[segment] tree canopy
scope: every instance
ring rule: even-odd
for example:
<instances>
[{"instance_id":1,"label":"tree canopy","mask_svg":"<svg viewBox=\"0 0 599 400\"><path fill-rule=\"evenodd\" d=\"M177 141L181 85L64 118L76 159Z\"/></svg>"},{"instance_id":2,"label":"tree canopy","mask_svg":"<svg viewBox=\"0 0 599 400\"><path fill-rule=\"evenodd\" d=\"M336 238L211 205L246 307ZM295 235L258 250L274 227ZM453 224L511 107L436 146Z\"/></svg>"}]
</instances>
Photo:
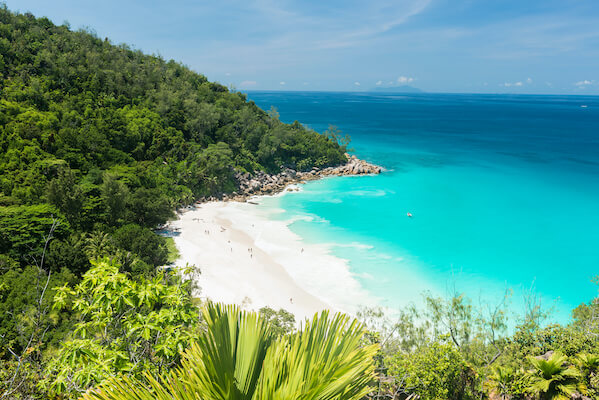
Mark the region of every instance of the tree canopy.
<instances>
[{"instance_id":1,"label":"tree canopy","mask_svg":"<svg viewBox=\"0 0 599 400\"><path fill-rule=\"evenodd\" d=\"M36 18L30 14L15 14L2 5L0 10L0 203L2 221L10 213L32 221L20 237L3 241L0 251L18 259L26 250L23 246L36 247L36 239L46 226L44 218L57 217L64 221L60 226L67 232L88 232L97 229L108 232L131 223L150 228L165 222L176 206L191 203L197 197L235 191L234 172L279 171L282 166L305 169L339 164L344 161L345 146L332 136L319 134L298 123L285 124L259 108L241 93L233 92L176 62L145 54L126 45L116 45L87 31L73 31L66 25L57 26L46 18ZM0 236L10 238L14 229L2 223Z\"/></svg>"}]
</instances>

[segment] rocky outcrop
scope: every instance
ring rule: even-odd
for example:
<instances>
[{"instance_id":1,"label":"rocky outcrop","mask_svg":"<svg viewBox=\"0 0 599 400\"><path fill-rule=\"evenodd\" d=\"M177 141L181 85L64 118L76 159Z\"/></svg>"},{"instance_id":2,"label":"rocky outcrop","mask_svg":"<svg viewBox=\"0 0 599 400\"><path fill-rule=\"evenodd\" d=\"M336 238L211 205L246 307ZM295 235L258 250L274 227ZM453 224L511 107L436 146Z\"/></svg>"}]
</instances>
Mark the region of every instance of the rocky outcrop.
<instances>
[{"instance_id":1,"label":"rocky outcrop","mask_svg":"<svg viewBox=\"0 0 599 400\"><path fill-rule=\"evenodd\" d=\"M310 171L302 172L287 168L277 174L268 174L262 171L253 174L247 173L236 173L235 176L238 186L238 190L230 194L225 194L218 198L213 197L202 199L198 202L218 200L246 201L249 197L257 195L274 194L284 191L286 189L292 191L297 189L288 188L289 185L319 179L323 177L332 176L358 175L377 174L382 173L382 168L353 156L346 154L347 159L347 163L334 167L329 167L322 169L315 167Z\"/></svg>"},{"instance_id":2,"label":"rocky outcrop","mask_svg":"<svg viewBox=\"0 0 599 400\"><path fill-rule=\"evenodd\" d=\"M347 163L340 166L334 167L329 167L324 169L320 171L316 168L316 175L320 177L324 176L335 175L333 176L350 175L377 174L382 173L382 168L380 167L359 159L355 156L350 156L349 154L345 154L348 159Z\"/></svg>"}]
</instances>

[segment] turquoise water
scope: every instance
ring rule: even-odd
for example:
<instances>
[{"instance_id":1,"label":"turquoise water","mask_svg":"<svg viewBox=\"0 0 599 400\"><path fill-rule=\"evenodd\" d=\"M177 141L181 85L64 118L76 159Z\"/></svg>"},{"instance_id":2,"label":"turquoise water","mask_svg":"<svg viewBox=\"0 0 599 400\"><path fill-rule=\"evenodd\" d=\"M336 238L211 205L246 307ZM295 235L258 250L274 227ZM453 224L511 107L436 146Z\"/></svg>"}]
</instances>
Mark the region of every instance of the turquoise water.
<instances>
[{"instance_id":1,"label":"turquoise water","mask_svg":"<svg viewBox=\"0 0 599 400\"><path fill-rule=\"evenodd\" d=\"M249 92L249 98L265 109L276 106L284 122L296 120L323 132L330 122L352 136L353 153L388 169L381 176L332 178L306 184L301 192L269 199L260 207L284 209L276 218L295 220L289 227L310 243L330 243L333 254L348 260L356 279L384 306L397 307L418 299L424 290L443 295L453 289L464 292L475 301L496 302L508 288L513 290L512 311L522 312L523 294L532 290L542 298L544 306L555 306L555 320L566 321L572 308L596 295L597 287L590 279L599 272L599 98L576 96L514 96L427 94L416 95L274 92Z\"/></svg>"}]
</instances>

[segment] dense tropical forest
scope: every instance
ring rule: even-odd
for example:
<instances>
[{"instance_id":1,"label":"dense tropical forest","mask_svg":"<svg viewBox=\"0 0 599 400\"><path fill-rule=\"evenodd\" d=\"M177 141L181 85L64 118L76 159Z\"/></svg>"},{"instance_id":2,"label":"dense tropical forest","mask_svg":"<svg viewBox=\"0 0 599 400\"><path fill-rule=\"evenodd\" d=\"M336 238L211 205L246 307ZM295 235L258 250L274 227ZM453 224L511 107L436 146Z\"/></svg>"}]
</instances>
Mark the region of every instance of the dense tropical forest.
<instances>
[{"instance_id":1,"label":"dense tropical forest","mask_svg":"<svg viewBox=\"0 0 599 400\"><path fill-rule=\"evenodd\" d=\"M174 244L154 232L181 207L207 196L236 191L235 172L279 172L283 166L303 170L345 163L345 147L337 142L335 134L319 134L297 123L283 124L274 110L266 113L239 93L232 91L177 63L114 44L87 31L72 31L68 25L57 26L45 18L10 12L4 5L0 13L0 399L220 399L499 399L599 397L599 307L595 298L575 309L569 325L545 325L547 313L531 296L521 317L510 317L506 300L497 305L476 307L457 292L443 299L425 295L422 307L403 309L387 318L381 310L365 309L356 318L324 312L298 327L292 315L283 310L242 311L238 307L202 303L192 296L198 270L191 265L167 270L158 268L176 259Z\"/></svg>"}]
</instances>

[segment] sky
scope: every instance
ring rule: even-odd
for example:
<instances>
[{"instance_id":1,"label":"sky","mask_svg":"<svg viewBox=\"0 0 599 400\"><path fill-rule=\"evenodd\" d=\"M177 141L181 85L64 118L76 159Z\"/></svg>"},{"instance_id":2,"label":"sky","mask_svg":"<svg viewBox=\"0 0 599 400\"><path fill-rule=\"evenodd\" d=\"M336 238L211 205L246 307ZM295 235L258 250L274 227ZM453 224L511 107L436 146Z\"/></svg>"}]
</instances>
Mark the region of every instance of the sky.
<instances>
[{"instance_id":1,"label":"sky","mask_svg":"<svg viewBox=\"0 0 599 400\"><path fill-rule=\"evenodd\" d=\"M181 0L162 1L156 0L5 0L9 9L47 17L57 24L68 22L72 29L88 28L102 38L107 37L114 43L126 43L137 49L178 61L214 81L243 90L369 91L378 87L409 85L430 92L577 94L599 94L599 0L290 0L205 0L201 1Z\"/></svg>"}]
</instances>

